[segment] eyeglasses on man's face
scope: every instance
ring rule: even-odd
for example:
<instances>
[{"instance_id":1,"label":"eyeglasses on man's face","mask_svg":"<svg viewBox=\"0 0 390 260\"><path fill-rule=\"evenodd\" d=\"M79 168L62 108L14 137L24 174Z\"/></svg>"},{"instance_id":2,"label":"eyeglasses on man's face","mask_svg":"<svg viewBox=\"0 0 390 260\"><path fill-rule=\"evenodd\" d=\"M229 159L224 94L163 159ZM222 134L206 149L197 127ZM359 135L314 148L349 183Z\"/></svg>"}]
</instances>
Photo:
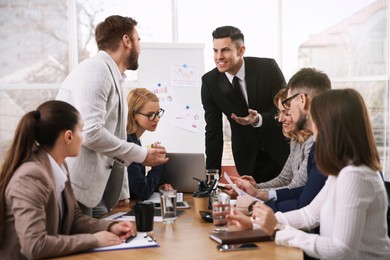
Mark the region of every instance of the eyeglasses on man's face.
<instances>
[{"instance_id":1,"label":"eyeglasses on man's face","mask_svg":"<svg viewBox=\"0 0 390 260\"><path fill-rule=\"evenodd\" d=\"M161 118L163 115L165 111L164 109L160 108L159 110L155 112L151 112L146 114L139 112L135 112L135 114L139 114L144 116L148 118L149 121L151 121L155 120L156 117Z\"/></svg>"},{"instance_id":2,"label":"eyeglasses on man's face","mask_svg":"<svg viewBox=\"0 0 390 260\"><path fill-rule=\"evenodd\" d=\"M298 96L302 94L306 96L308 94L297 92L299 93L297 93L286 99L281 102L282 106L286 109L289 110L290 108L290 104L293 99Z\"/></svg>"}]
</instances>

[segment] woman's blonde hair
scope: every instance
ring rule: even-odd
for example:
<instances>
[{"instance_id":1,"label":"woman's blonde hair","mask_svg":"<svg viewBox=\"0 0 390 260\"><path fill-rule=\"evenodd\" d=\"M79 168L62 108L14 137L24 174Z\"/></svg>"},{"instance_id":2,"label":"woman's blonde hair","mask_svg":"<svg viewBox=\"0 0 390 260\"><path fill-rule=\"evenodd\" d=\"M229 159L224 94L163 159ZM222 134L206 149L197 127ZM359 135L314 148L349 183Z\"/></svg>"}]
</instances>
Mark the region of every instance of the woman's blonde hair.
<instances>
[{"instance_id":1,"label":"woman's blonde hair","mask_svg":"<svg viewBox=\"0 0 390 260\"><path fill-rule=\"evenodd\" d=\"M145 88L136 88L132 90L131 90L127 96L128 110L128 111L127 133L132 134L136 132L138 127L138 126L134 118L134 114L140 110L147 102L151 101L155 102L159 102L158 98L154 93L150 91Z\"/></svg>"},{"instance_id":2,"label":"woman's blonde hair","mask_svg":"<svg viewBox=\"0 0 390 260\"><path fill-rule=\"evenodd\" d=\"M308 130L294 130L288 133L287 133L283 131L283 134L292 141L299 143L304 143L312 134L312 132ZM281 101L287 98L287 94L288 90L287 88L281 88L278 93L274 96L274 100L273 100L276 107L278 107L278 103L280 99Z\"/></svg>"}]
</instances>

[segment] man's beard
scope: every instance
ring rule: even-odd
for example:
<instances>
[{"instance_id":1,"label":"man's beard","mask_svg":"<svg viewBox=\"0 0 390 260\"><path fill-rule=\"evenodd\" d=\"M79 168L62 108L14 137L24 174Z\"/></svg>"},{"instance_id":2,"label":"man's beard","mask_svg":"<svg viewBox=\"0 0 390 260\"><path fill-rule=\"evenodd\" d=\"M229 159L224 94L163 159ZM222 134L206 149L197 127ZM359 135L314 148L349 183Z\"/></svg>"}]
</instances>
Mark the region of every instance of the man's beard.
<instances>
[{"instance_id":1,"label":"man's beard","mask_svg":"<svg viewBox=\"0 0 390 260\"><path fill-rule=\"evenodd\" d=\"M296 130L303 130L307 129L305 127L307 123L307 116L305 114L301 113L300 113L299 117L296 123Z\"/></svg>"},{"instance_id":2,"label":"man's beard","mask_svg":"<svg viewBox=\"0 0 390 260\"><path fill-rule=\"evenodd\" d=\"M128 63L127 70L137 70L139 65L138 62L138 55L133 47L131 50L131 52L128 58Z\"/></svg>"}]
</instances>

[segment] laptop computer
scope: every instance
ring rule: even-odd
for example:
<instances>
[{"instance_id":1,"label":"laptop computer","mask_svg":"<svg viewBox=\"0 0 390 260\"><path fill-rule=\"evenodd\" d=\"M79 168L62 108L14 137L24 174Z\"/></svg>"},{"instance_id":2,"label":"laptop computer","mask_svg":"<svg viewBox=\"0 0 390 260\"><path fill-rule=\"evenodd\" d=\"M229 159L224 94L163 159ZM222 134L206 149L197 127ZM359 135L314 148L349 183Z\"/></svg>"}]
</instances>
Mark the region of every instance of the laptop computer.
<instances>
[{"instance_id":1,"label":"laptop computer","mask_svg":"<svg viewBox=\"0 0 390 260\"><path fill-rule=\"evenodd\" d=\"M172 185L178 192L193 192L198 191L198 181L194 180L193 177L198 179L205 180L205 157L203 153L166 153L169 160L166 165L165 171L161 175L160 183L168 183Z\"/></svg>"}]
</instances>

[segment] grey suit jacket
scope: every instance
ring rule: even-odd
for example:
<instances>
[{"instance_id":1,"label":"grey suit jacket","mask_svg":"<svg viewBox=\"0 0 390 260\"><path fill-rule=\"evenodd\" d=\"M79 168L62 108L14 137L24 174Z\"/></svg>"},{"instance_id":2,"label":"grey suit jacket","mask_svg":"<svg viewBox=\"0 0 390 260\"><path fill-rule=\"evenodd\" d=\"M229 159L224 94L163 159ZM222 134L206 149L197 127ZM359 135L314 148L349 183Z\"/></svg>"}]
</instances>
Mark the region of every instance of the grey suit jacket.
<instances>
[{"instance_id":1,"label":"grey suit jacket","mask_svg":"<svg viewBox=\"0 0 390 260\"><path fill-rule=\"evenodd\" d=\"M108 225L112 222L95 219L82 214L74 197L69 181L67 182L63 192L66 209L61 223L61 215L57 200L55 181L47 153L42 150L38 150L28 161L24 163L16 170L7 187L5 192L6 208L6 222L5 229L0 244L0 259L38 259L64 255L84 250L91 249L97 246L97 239L91 234L103 230L107 230Z\"/></svg>"},{"instance_id":2,"label":"grey suit jacket","mask_svg":"<svg viewBox=\"0 0 390 260\"><path fill-rule=\"evenodd\" d=\"M106 188L115 160L126 166L133 162L143 162L146 157L147 149L127 142L126 126L127 122L127 106L119 80L122 78L119 70L115 62L107 52L100 51L97 55L80 63L67 77L60 88L56 99L65 101L75 106L80 112L84 122L83 135L83 144L79 156L75 158L69 158L68 163L70 171L73 189L77 200L88 207L95 207L102 199L105 189L111 196L112 205L105 205L109 208L114 207L122 190L121 198L129 198L128 182L125 167L121 167L114 181L110 181L110 187Z\"/></svg>"}]
</instances>

